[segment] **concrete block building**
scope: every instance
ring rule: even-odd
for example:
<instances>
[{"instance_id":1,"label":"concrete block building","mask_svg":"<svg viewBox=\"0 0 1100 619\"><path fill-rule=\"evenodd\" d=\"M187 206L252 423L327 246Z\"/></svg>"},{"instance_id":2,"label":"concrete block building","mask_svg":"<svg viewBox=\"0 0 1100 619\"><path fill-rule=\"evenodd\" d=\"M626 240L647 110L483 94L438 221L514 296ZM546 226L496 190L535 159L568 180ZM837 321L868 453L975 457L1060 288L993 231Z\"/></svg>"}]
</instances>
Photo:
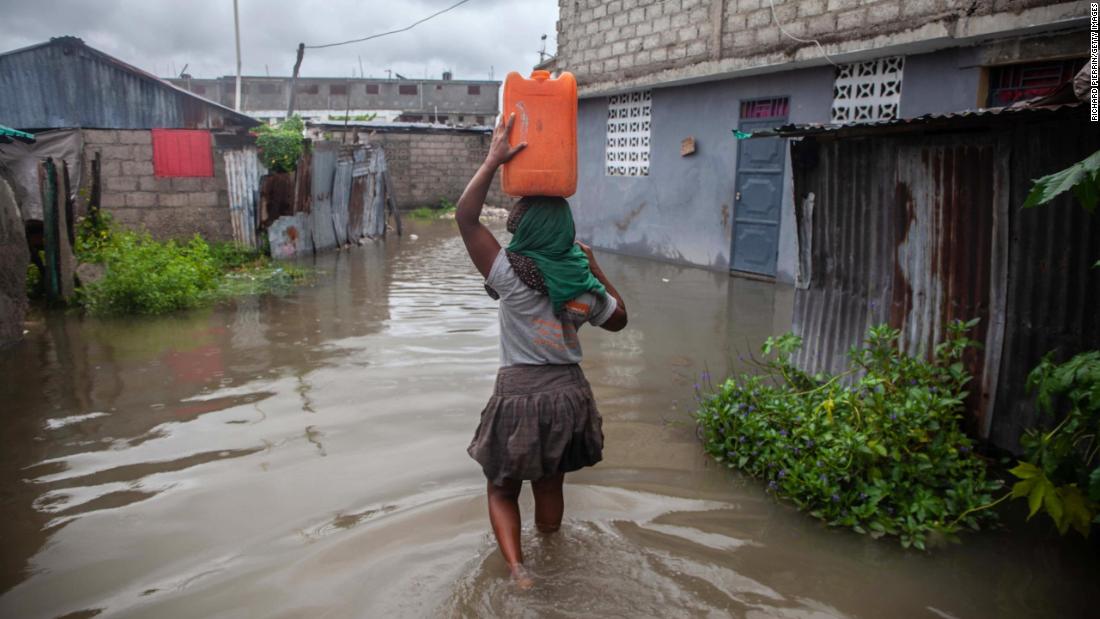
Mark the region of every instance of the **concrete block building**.
<instances>
[{"instance_id":1,"label":"concrete block building","mask_svg":"<svg viewBox=\"0 0 1100 619\"><path fill-rule=\"evenodd\" d=\"M557 55L542 67L573 72L579 83L578 142L579 153L578 190L573 198L579 237L607 250L789 282L798 280L797 240L788 143L782 138L742 140L737 136L788 123L852 124L1000 106L1053 91L1078 72L1088 53L1088 3L1034 0L560 0Z\"/></svg>"},{"instance_id":2,"label":"concrete block building","mask_svg":"<svg viewBox=\"0 0 1100 619\"><path fill-rule=\"evenodd\" d=\"M500 82L489 80L454 80L448 71L441 79L299 78L295 86L295 112L305 119L321 122L349 117L353 120L368 121L372 115L383 121L426 122L456 126L492 125L499 110L498 105ZM266 121L284 120L288 106L291 84L290 77L243 76L241 87L241 111ZM235 107L235 76L227 76L211 79L201 79L185 76L166 80L195 94L229 107Z\"/></svg>"}]
</instances>

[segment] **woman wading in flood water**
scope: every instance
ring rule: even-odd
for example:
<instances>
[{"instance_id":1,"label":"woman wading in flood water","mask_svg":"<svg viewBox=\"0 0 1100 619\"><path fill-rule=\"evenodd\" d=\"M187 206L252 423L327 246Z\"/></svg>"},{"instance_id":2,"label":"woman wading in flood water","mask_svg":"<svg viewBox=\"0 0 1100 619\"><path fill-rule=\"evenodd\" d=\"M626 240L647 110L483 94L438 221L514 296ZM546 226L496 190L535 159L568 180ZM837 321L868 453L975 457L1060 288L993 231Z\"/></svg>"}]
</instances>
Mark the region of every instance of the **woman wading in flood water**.
<instances>
[{"instance_id":1,"label":"woman wading in flood water","mask_svg":"<svg viewBox=\"0 0 1100 619\"><path fill-rule=\"evenodd\" d=\"M502 554L516 582L525 589L533 583L524 569L520 539L521 521L518 500L523 480L531 480L535 503L535 523L539 531L548 535L560 529L564 506L562 488L565 473L598 463L602 457L602 422L589 385L579 365L582 355L576 330L585 322L616 332L627 325L627 313L621 297L601 271L588 247L575 241L575 229L569 205L563 198L525 197L517 202L506 223L514 238L505 250L478 218L496 170L527 145L510 146L508 139L514 120L514 114L496 128L488 155L457 202L456 220L472 262L486 279L486 291L500 302L501 365L491 397L467 452L481 465L487 479L490 523Z\"/></svg>"}]
</instances>

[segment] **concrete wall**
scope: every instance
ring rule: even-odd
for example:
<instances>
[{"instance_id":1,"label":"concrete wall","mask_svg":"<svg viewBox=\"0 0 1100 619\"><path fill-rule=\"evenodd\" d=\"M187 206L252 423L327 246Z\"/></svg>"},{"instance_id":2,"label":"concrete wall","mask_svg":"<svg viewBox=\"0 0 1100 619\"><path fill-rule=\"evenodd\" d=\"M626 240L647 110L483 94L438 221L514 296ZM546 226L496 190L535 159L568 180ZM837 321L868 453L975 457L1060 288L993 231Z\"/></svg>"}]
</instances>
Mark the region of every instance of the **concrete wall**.
<instances>
[{"instance_id":1,"label":"concrete wall","mask_svg":"<svg viewBox=\"0 0 1100 619\"><path fill-rule=\"evenodd\" d=\"M788 123L828 123L830 118L834 72L829 66L699 84L652 90L650 172L646 177L607 176L605 170L607 98L582 98L578 113L579 164L577 193L572 199L580 238L606 250L722 270L729 269L738 143L730 131L739 126L740 101L781 96L789 97ZM979 88L980 72L967 64L974 51L951 50L907 58L902 88L902 116L916 116L972 107ZM797 241L789 159L786 168L776 279L794 283L797 273ZM689 157L680 157L680 141L689 136L696 138L697 152Z\"/></svg>"},{"instance_id":2,"label":"concrete wall","mask_svg":"<svg viewBox=\"0 0 1100 619\"><path fill-rule=\"evenodd\" d=\"M842 61L854 60L843 55L866 56L868 51L893 46L923 46L924 53L1020 29L1084 27L1088 3L1041 0L779 0L762 0L559 0L558 49L554 68L571 70L577 77L582 97L628 87L683 80L700 80L752 70L774 70L777 66L804 61L825 64L820 51L814 43L796 41L793 37L817 40ZM782 34L779 23L790 36Z\"/></svg>"},{"instance_id":3,"label":"concrete wall","mask_svg":"<svg viewBox=\"0 0 1100 619\"><path fill-rule=\"evenodd\" d=\"M102 184L101 205L119 224L136 229L146 229L157 238L186 238L198 233L208 240L232 240L232 230L229 213L224 161L219 151L214 150L214 176L203 178L159 178L154 175L151 132L146 130L84 130L84 187L91 187L91 163L97 151L101 154L101 172Z\"/></svg>"},{"instance_id":4,"label":"concrete wall","mask_svg":"<svg viewBox=\"0 0 1100 619\"><path fill-rule=\"evenodd\" d=\"M498 110L500 81L351 79L341 78L298 78L295 108L305 113L312 111L336 111L341 115L349 106L353 114L365 110L395 110L448 113L494 116ZM245 113L279 111L285 115L291 78L281 77L243 77L242 82L242 109ZM233 107L235 95L235 77L223 77L215 79L174 78L168 81L208 99ZM399 93L399 86L414 86L418 90L416 95ZM378 87L378 94L367 94L367 85ZM481 91L477 94L470 94L470 85ZM347 94L336 94L345 87Z\"/></svg>"},{"instance_id":5,"label":"concrete wall","mask_svg":"<svg viewBox=\"0 0 1100 619\"><path fill-rule=\"evenodd\" d=\"M408 209L424 206L438 206L443 198L455 204L463 190L486 156L491 136L486 133L463 131L436 131L375 133L370 136L371 144L381 144L385 150L387 166L392 178L399 208ZM498 171L485 204L502 207L510 206L514 199L506 196L500 191L500 174ZM339 132L334 132L334 140L339 140Z\"/></svg>"}]
</instances>

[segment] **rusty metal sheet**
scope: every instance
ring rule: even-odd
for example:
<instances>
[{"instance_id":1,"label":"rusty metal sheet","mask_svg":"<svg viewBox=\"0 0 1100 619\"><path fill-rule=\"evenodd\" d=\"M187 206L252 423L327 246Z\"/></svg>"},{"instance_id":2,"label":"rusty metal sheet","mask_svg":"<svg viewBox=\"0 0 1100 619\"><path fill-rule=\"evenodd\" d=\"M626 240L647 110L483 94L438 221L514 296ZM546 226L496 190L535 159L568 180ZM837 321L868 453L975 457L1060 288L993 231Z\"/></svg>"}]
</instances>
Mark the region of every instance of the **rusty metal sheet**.
<instances>
[{"instance_id":1,"label":"rusty metal sheet","mask_svg":"<svg viewBox=\"0 0 1100 619\"><path fill-rule=\"evenodd\" d=\"M372 157L370 161L370 179L369 191L364 197L363 205L364 209L363 224L364 235L371 238L378 238L385 235L385 207L386 189L385 176L387 167L385 153L382 148L376 147L372 152Z\"/></svg>"},{"instance_id":2,"label":"rusty metal sheet","mask_svg":"<svg viewBox=\"0 0 1100 619\"><path fill-rule=\"evenodd\" d=\"M984 345L963 360L974 377L969 403L971 432L1004 448L1015 449L1022 430L1036 422L1033 404L1024 390L1026 375L1046 351L1060 347L1064 354L1100 346L1100 329L1088 310L1100 302L1100 275L1087 268L1100 254L1100 218L1089 219L1068 197L1048 209L1019 210L1033 178L1061 169L1090 154L1100 140L1100 128L1090 125L1082 109L1057 117L1035 117L1031 123L1009 122L995 115L982 132L969 123L956 132L944 131L932 135L902 134L822 140L808 138L792 144L800 253L799 289L795 297L794 327L805 343L796 360L805 370L836 372L844 367L847 350L859 344L869 326L885 322L901 330L901 347L914 354L929 354L952 319L981 319L971 337Z\"/></svg>"},{"instance_id":3,"label":"rusty metal sheet","mask_svg":"<svg viewBox=\"0 0 1100 619\"><path fill-rule=\"evenodd\" d=\"M265 170L260 162L255 148L248 148L228 150L223 152L232 227L234 240L247 247L253 248L257 246L256 232L258 219L257 215L260 189L260 179Z\"/></svg>"},{"instance_id":4,"label":"rusty metal sheet","mask_svg":"<svg viewBox=\"0 0 1100 619\"><path fill-rule=\"evenodd\" d=\"M337 147L335 143L322 142L314 144L312 159L311 186L311 225L314 247L317 251L331 249L337 246L337 239L333 222L332 196L337 156Z\"/></svg>"},{"instance_id":5,"label":"rusty metal sheet","mask_svg":"<svg viewBox=\"0 0 1100 619\"><path fill-rule=\"evenodd\" d=\"M314 246L312 240L311 224L309 215L304 213L298 213L290 216L282 216L275 220L267 231L271 256L277 259L288 259L314 253Z\"/></svg>"}]
</instances>

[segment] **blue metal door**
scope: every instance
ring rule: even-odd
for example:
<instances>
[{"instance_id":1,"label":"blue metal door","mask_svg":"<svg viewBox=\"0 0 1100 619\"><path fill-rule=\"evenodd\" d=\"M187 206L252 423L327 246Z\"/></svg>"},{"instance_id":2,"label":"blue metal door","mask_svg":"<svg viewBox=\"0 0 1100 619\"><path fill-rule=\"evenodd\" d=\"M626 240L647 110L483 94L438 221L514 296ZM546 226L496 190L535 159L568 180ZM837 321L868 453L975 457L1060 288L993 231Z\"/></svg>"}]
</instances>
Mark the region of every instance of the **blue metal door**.
<instances>
[{"instance_id":1,"label":"blue metal door","mask_svg":"<svg viewBox=\"0 0 1100 619\"><path fill-rule=\"evenodd\" d=\"M731 270L774 277L776 269L786 153L785 139L780 138L754 138L739 140L736 170L731 256ZM787 98L742 102L740 130L746 132L758 131L786 123Z\"/></svg>"}]
</instances>

